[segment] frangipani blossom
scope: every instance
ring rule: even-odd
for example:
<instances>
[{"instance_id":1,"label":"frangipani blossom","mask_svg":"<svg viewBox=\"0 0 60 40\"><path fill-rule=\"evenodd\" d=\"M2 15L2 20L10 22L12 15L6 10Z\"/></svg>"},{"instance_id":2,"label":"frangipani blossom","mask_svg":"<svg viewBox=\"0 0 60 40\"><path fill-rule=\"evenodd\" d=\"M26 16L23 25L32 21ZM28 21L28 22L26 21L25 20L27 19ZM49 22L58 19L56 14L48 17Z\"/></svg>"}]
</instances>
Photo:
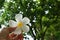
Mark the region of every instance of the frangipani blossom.
<instances>
[{"instance_id":1,"label":"frangipani blossom","mask_svg":"<svg viewBox=\"0 0 60 40\"><path fill-rule=\"evenodd\" d=\"M12 32L15 34L21 34L23 31L25 33L29 31L29 26L26 25L30 23L30 22L29 18L25 17L23 19L23 15L21 14L17 14L15 17L16 21L12 20L9 20L9 26L12 27L16 27L15 31Z\"/></svg>"}]
</instances>

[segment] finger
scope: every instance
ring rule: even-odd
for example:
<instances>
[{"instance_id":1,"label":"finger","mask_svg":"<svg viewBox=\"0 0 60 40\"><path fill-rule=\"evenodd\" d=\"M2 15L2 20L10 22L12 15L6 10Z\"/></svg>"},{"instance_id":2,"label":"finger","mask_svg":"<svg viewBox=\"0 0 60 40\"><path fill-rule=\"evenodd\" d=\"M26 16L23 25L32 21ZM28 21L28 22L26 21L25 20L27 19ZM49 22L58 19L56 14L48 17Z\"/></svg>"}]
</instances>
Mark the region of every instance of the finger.
<instances>
[{"instance_id":1,"label":"finger","mask_svg":"<svg viewBox=\"0 0 60 40\"><path fill-rule=\"evenodd\" d=\"M15 40L23 40L23 34L15 35L17 34L12 33L9 37L10 39Z\"/></svg>"},{"instance_id":2,"label":"finger","mask_svg":"<svg viewBox=\"0 0 60 40\"><path fill-rule=\"evenodd\" d=\"M9 36L9 38L12 38L16 36L16 34L12 33L10 33Z\"/></svg>"},{"instance_id":3,"label":"finger","mask_svg":"<svg viewBox=\"0 0 60 40\"><path fill-rule=\"evenodd\" d=\"M16 28L17 27L11 28L13 27L8 27L8 29L10 33L14 31Z\"/></svg>"},{"instance_id":4,"label":"finger","mask_svg":"<svg viewBox=\"0 0 60 40\"><path fill-rule=\"evenodd\" d=\"M18 40L18 36L17 34L14 38L13 36L13 40Z\"/></svg>"},{"instance_id":5,"label":"finger","mask_svg":"<svg viewBox=\"0 0 60 40\"><path fill-rule=\"evenodd\" d=\"M23 35L21 34L17 35L12 39L15 40L23 40Z\"/></svg>"},{"instance_id":6,"label":"finger","mask_svg":"<svg viewBox=\"0 0 60 40\"><path fill-rule=\"evenodd\" d=\"M23 40L23 34L19 34L21 35L18 35L18 39L21 40Z\"/></svg>"}]
</instances>

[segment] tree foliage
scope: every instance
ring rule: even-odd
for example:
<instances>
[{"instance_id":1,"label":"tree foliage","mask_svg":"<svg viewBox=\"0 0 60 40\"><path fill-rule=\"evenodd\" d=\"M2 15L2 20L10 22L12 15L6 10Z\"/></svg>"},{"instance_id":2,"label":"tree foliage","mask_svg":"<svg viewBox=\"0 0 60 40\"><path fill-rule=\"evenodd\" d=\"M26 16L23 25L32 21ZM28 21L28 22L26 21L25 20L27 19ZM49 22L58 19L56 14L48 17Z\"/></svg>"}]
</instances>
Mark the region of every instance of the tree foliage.
<instances>
[{"instance_id":1,"label":"tree foliage","mask_svg":"<svg viewBox=\"0 0 60 40\"><path fill-rule=\"evenodd\" d=\"M15 20L14 16L19 13L23 14L23 16L25 16L29 18L31 22L30 22L32 26L31 25L30 30L28 34L30 34L34 39L34 40L38 39L36 40L60 40L60 0L11 0L8 2L7 0L3 1L5 0L1 0L0 3L0 10L2 10L0 13L0 25L3 24L8 25L8 21L11 19Z\"/></svg>"}]
</instances>

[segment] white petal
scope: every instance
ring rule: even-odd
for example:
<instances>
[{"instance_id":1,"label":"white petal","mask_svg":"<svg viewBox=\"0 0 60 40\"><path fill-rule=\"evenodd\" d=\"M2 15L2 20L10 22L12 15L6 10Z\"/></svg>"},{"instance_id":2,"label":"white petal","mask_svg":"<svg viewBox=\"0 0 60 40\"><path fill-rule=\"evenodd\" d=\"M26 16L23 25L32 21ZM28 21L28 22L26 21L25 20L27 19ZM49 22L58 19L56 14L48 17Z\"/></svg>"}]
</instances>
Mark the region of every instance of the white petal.
<instances>
[{"instance_id":1,"label":"white petal","mask_svg":"<svg viewBox=\"0 0 60 40\"><path fill-rule=\"evenodd\" d=\"M30 19L26 17L23 18L23 23L27 24L30 23Z\"/></svg>"},{"instance_id":2,"label":"white petal","mask_svg":"<svg viewBox=\"0 0 60 40\"><path fill-rule=\"evenodd\" d=\"M23 16L21 15L23 14L17 14L15 17L16 21L21 21Z\"/></svg>"},{"instance_id":3,"label":"white petal","mask_svg":"<svg viewBox=\"0 0 60 40\"><path fill-rule=\"evenodd\" d=\"M11 20L9 20L9 26L12 27L16 27L17 25L17 23L15 21Z\"/></svg>"},{"instance_id":4,"label":"white petal","mask_svg":"<svg viewBox=\"0 0 60 40\"><path fill-rule=\"evenodd\" d=\"M21 29L20 28L16 28L16 30L12 33L17 34L21 34Z\"/></svg>"},{"instance_id":5,"label":"white petal","mask_svg":"<svg viewBox=\"0 0 60 40\"><path fill-rule=\"evenodd\" d=\"M26 26L22 27L22 31L26 33L29 31L29 26L25 25Z\"/></svg>"}]
</instances>

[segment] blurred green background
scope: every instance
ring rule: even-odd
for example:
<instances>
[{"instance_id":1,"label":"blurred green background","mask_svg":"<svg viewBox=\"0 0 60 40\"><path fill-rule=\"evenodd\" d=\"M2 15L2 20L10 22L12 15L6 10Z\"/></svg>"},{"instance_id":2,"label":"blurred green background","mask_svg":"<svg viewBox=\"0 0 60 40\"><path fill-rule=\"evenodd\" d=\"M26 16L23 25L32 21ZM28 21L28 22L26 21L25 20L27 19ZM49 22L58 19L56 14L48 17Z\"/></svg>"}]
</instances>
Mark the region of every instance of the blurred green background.
<instances>
[{"instance_id":1,"label":"blurred green background","mask_svg":"<svg viewBox=\"0 0 60 40\"><path fill-rule=\"evenodd\" d=\"M30 20L30 31L26 34L32 36L33 39L36 40L60 40L60 0L0 0L0 28L3 23L4 25L8 26L8 21L11 19L15 20L15 18L14 18L16 14L21 13L19 14L23 14L23 16L25 16L29 18ZM25 38L26 38L26 37L25 36Z\"/></svg>"}]
</instances>

